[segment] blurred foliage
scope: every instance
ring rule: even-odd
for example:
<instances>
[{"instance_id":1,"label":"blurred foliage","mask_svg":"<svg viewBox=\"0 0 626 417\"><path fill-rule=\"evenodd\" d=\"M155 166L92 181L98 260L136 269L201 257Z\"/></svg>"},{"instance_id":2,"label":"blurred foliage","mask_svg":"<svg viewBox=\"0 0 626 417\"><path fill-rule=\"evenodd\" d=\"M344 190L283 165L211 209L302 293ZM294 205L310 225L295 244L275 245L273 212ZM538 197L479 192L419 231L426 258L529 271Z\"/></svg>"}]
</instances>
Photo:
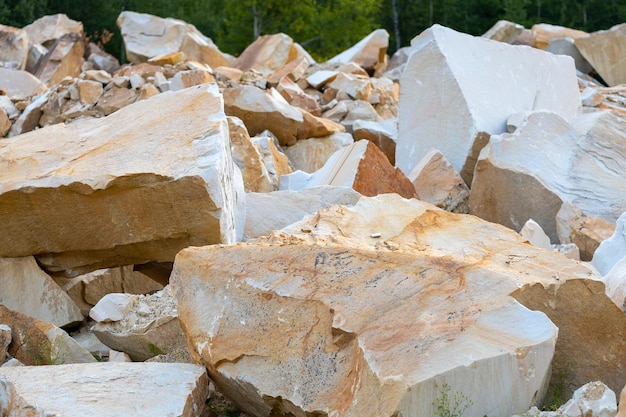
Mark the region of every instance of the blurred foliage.
<instances>
[{"instance_id":1,"label":"blurred foliage","mask_svg":"<svg viewBox=\"0 0 626 417\"><path fill-rule=\"evenodd\" d=\"M390 54L399 46L407 46L411 39L433 24L438 23L466 33L478 35L483 33L499 19L511 20L529 27L538 22L556 24L588 31L607 29L616 24L626 21L626 0L296 0L113 0L96 2L81 0L0 0L0 23L21 28L45 14L65 13L71 18L82 22L88 36L103 43L107 51L119 57L123 50L123 42L115 21L122 9L180 19L192 24L217 44L222 51L237 55L259 35L284 32L301 44L317 59L327 59L349 47L375 29L382 27L390 32ZM101 36L107 32L113 33L103 42Z\"/></svg>"}]
</instances>

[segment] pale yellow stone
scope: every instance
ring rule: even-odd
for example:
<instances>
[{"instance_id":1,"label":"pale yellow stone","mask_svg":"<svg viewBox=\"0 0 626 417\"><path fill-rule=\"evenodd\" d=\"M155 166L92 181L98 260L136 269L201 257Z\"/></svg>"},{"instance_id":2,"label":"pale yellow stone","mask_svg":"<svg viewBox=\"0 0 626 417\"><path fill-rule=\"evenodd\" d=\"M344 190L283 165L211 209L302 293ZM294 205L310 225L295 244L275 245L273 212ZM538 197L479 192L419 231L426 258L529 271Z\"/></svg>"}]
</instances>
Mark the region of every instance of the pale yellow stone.
<instances>
[{"instance_id":1,"label":"pale yellow stone","mask_svg":"<svg viewBox=\"0 0 626 417\"><path fill-rule=\"evenodd\" d=\"M83 105L94 105L98 100L102 94L104 89L102 83L96 81L82 80L77 83L80 97L80 100Z\"/></svg>"}]
</instances>

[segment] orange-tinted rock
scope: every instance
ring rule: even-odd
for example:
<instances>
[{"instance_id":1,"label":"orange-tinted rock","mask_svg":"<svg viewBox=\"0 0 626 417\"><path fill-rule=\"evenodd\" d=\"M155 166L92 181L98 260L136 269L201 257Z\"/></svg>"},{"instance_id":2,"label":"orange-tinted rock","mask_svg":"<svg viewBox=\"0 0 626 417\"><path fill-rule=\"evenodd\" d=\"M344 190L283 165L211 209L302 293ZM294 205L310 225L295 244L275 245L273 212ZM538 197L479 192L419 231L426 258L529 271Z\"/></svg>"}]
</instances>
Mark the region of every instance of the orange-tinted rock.
<instances>
[{"instance_id":1,"label":"orange-tinted rock","mask_svg":"<svg viewBox=\"0 0 626 417\"><path fill-rule=\"evenodd\" d=\"M300 139L319 138L329 136L337 133L341 133L345 132L345 128L340 124L327 119L315 116L305 111L302 111L303 118L303 122L298 129L297 134L297 138Z\"/></svg>"},{"instance_id":2,"label":"orange-tinted rock","mask_svg":"<svg viewBox=\"0 0 626 417\"><path fill-rule=\"evenodd\" d=\"M302 53L291 38L287 35L283 33L268 35L261 36L248 46L235 61L233 66L243 71L247 71L252 69L264 74L268 75L283 67L294 59L302 57Z\"/></svg>"},{"instance_id":3,"label":"orange-tinted rock","mask_svg":"<svg viewBox=\"0 0 626 417\"><path fill-rule=\"evenodd\" d=\"M546 49L552 40L565 37L573 39L576 39L588 36L586 32L556 25L542 23L533 25L531 29L534 35L534 47L540 49Z\"/></svg>"},{"instance_id":4,"label":"orange-tinted rock","mask_svg":"<svg viewBox=\"0 0 626 417\"><path fill-rule=\"evenodd\" d=\"M363 121L359 120L355 121L352 128L355 140L368 140L376 144L383 152L387 157L390 163L395 166L395 158L397 134L397 119L389 119L381 122L371 121Z\"/></svg>"},{"instance_id":5,"label":"orange-tinted rock","mask_svg":"<svg viewBox=\"0 0 626 417\"><path fill-rule=\"evenodd\" d=\"M70 77L75 78L79 76L82 66L85 47L83 38L80 34L74 33L66 33L59 38L50 48L47 54L40 59L35 70L35 75L49 86L57 84L66 77Z\"/></svg>"}]
</instances>

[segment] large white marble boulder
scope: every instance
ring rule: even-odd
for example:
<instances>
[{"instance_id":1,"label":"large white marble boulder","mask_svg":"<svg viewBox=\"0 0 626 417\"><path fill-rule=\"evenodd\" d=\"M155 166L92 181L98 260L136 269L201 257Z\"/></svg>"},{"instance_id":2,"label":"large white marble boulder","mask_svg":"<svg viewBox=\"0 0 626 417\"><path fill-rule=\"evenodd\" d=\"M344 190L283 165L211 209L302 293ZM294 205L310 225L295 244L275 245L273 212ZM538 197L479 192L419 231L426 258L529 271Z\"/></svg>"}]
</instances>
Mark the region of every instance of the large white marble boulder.
<instances>
[{"instance_id":1,"label":"large white marble boulder","mask_svg":"<svg viewBox=\"0 0 626 417\"><path fill-rule=\"evenodd\" d=\"M530 217L542 227L553 243L569 243L559 239L556 217L564 204L570 204L587 217L612 225L626 208L626 143L626 127L621 119L609 112L598 112L581 115L570 124L559 115L551 112L536 112L529 115L514 133L492 136L490 142L482 151L476 167L470 198L470 213L491 221L519 230Z\"/></svg>"},{"instance_id":2,"label":"large white marble boulder","mask_svg":"<svg viewBox=\"0 0 626 417\"><path fill-rule=\"evenodd\" d=\"M58 124L5 140L0 143L0 164L3 174L0 180L0 231L5 243L0 248L0 257L19 257L35 254L48 270L82 272L107 267L158 261L171 261L182 247L215 243L232 243L240 239L243 228L243 184L239 171L234 169L222 99L215 85L207 84L175 92L162 94L126 107L106 118L85 120L67 125Z\"/></svg>"},{"instance_id":3,"label":"large white marble boulder","mask_svg":"<svg viewBox=\"0 0 626 417\"><path fill-rule=\"evenodd\" d=\"M511 45L460 33L436 24L411 41L413 52L400 79L399 134L396 150L396 165L407 174L432 147L438 149L469 184L472 177L475 159L490 135L506 132L506 119L514 113L530 110L552 110L571 121L579 112L581 106L574 62L570 57L555 55L528 47Z\"/></svg>"},{"instance_id":4,"label":"large white marble boulder","mask_svg":"<svg viewBox=\"0 0 626 417\"><path fill-rule=\"evenodd\" d=\"M623 313L604 295L602 282L585 267L558 254L528 245L517 233L471 216L454 215L417 200L406 200L392 194L362 199L352 208L335 205L254 243L187 249L178 254L171 280L179 302L179 317L192 355L205 365L219 389L250 415L265 416L275 413L347 416L432 416L439 390L444 383L473 400L465 416L512 415L543 399L556 342L556 363L563 367L566 360L577 362L569 377L575 383L592 371L613 375L612 384L622 376L615 362L626 363L626 355L620 350L619 335L581 323L597 315L590 306L608 310L616 326L626 329ZM541 309L559 324L559 341L556 327L546 315L533 309ZM530 310L521 304L540 299ZM602 349L612 349L611 360ZM566 317L570 324L561 326Z\"/></svg>"}]
</instances>

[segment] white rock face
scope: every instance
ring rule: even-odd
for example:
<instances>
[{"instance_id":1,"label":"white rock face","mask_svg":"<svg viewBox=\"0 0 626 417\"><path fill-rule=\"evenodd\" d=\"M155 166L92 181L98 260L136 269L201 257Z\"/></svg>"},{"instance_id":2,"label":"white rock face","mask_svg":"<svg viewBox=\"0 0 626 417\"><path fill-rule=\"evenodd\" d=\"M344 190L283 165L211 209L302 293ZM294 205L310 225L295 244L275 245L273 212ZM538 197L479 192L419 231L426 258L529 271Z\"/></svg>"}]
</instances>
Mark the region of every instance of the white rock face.
<instances>
[{"instance_id":1,"label":"white rock face","mask_svg":"<svg viewBox=\"0 0 626 417\"><path fill-rule=\"evenodd\" d=\"M105 118L85 120L68 125L58 124L2 141L0 147L0 164L3 174L0 178L0 204L7 208L0 211L0 233L8 243L0 247L0 257L17 257L35 254L48 270L71 270L83 272L106 267L143 263L150 261L171 261L182 247L215 243L232 243L240 239L243 228L243 182L235 173L222 99L215 85L206 84L176 92L162 94L126 107Z\"/></svg>"},{"instance_id":2,"label":"white rock face","mask_svg":"<svg viewBox=\"0 0 626 417\"><path fill-rule=\"evenodd\" d=\"M176 363L140 363L106 362L102 363L9 368L5 367L0 368L0 411L3 415L19 417L31 416L35 417L52 416L130 417L168 417L172 416L195 417L202 414L208 394L208 381L205 369L199 365ZM42 381L54 381L54 383L42 383Z\"/></svg>"},{"instance_id":3,"label":"white rock face","mask_svg":"<svg viewBox=\"0 0 626 417\"><path fill-rule=\"evenodd\" d=\"M118 293L106 294L102 299L101 298L98 302L90 311L90 317L94 320L98 322L118 321L123 319L124 317L129 311L134 297L130 294Z\"/></svg>"},{"instance_id":4,"label":"white rock face","mask_svg":"<svg viewBox=\"0 0 626 417\"><path fill-rule=\"evenodd\" d=\"M117 23L123 37L127 56L130 62L139 63L154 57L180 51L184 53L188 59L206 63L213 67L224 66L229 66L231 59L226 55L221 53L213 41L205 36L192 25L180 20L169 18L165 19L156 16L128 11L123 11L117 19Z\"/></svg>"},{"instance_id":5,"label":"white rock face","mask_svg":"<svg viewBox=\"0 0 626 417\"><path fill-rule=\"evenodd\" d=\"M349 49L328 60L329 63L333 63L346 64L352 61L365 69L385 69L380 66L386 65L385 56L388 46L389 35L385 29L378 29L371 33Z\"/></svg>"},{"instance_id":6,"label":"white rock face","mask_svg":"<svg viewBox=\"0 0 626 417\"><path fill-rule=\"evenodd\" d=\"M53 324L60 327L83 321L83 317L79 308L63 290L53 281L51 277L41 270L33 256L19 258L0 258L0 303L10 309Z\"/></svg>"},{"instance_id":7,"label":"white rock face","mask_svg":"<svg viewBox=\"0 0 626 417\"><path fill-rule=\"evenodd\" d=\"M476 167L470 200L470 213L519 231L528 218L533 218L543 229L553 242L559 242L556 224L556 216L564 203L570 203L585 216L613 224L626 208L626 183L623 179L626 175L626 127L621 119L608 112L598 112L581 115L571 125L559 115L549 112L537 112L529 115L524 123L512 134L493 135L489 143L482 151Z\"/></svg>"},{"instance_id":8,"label":"white rock face","mask_svg":"<svg viewBox=\"0 0 626 417\"><path fill-rule=\"evenodd\" d=\"M286 190L269 193L248 193L246 199L247 216L244 232L244 240L270 234L273 230L279 230L291 224L300 220L305 216L321 209L340 204L348 206L356 204L361 195L352 189L347 187L320 186L297 191Z\"/></svg>"},{"instance_id":9,"label":"white rock face","mask_svg":"<svg viewBox=\"0 0 626 417\"><path fill-rule=\"evenodd\" d=\"M510 115L521 111L546 109L557 112L567 120L572 120L579 112L581 106L574 62L570 57L554 55L528 47L516 46L459 33L439 25L435 25L412 40L413 52L400 80L399 135L396 151L396 165L407 174L431 147L439 149L466 181L471 182L473 162L484 143L475 143L476 138L481 135L499 134L506 131L506 120Z\"/></svg>"},{"instance_id":10,"label":"white rock face","mask_svg":"<svg viewBox=\"0 0 626 417\"><path fill-rule=\"evenodd\" d=\"M333 154L341 149L354 143L354 140L350 134L346 133L336 133L330 136L322 138L314 138L303 140L298 140L293 146L285 147L284 151L295 170L300 170L308 173L312 173L322 168Z\"/></svg>"},{"instance_id":11,"label":"white rock face","mask_svg":"<svg viewBox=\"0 0 626 417\"><path fill-rule=\"evenodd\" d=\"M607 295L621 308L626 311L626 256L614 264L610 271L603 277L603 281L605 282Z\"/></svg>"},{"instance_id":12,"label":"white rock face","mask_svg":"<svg viewBox=\"0 0 626 417\"><path fill-rule=\"evenodd\" d=\"M552 246L549 237L545 233L539 224L534 221L533 219L529 219L524 225L520 231L520 235L529 241L529 243L535 246L551 250Z\"/></svg>"},{"instance_id":13,"label":"white rock face","mask_svg":"<svg viewBox=\"0 0 626 417\"><path fill-rule=\"evenodd\" d=\"M444 382L473 400L467 416L509 415L529 408L533 401L541 401L556 339L556 327L540 312L529 310L513 300L532 288L549 297L568 290L563 287L584 282L588 293L585 304L593 298L587 286L597 282L586 268L559 255L528 245L517 234L471 216L456 216L414 199L406 200L392 194L363 199L354 207L331 207L256 242L230 246L190 248L178 254L171 281L179 303L179 315L190 349L207 365L218 388L251 414L264 417L280 410L292 410L292 414L314 414L342 416L432 416L439 388ZM570 315L569 308L558 302L559 312ZM261 267L269 257L274 262L267 268ZM561 271L560 279L553 278L555 269Z\"/></svg>"},{"instance_id":14,"label":"white rock face","mask_svg":"<svg viewBox=\"0 0 626 417\"><path fill-rule=\"evenodd\" d=\"M616 394L611 389L601 382L597 381L586 384L575 391L573 397L565 404L559 408L563 416L574 417L584 417L588 416L597 417L615 417L617 410Z\"/></svg>"},{"instance_id":15,"label":"white rock face","mask_svg":"<svg viewBox=\"0 0 626 417\"><path fill-rule=\"evenodd\" d=\"M595 253L592 261L593 265L602 275L606 275L613 267L618 262L623 258L626 257L626 211L617 219L615 233L610 238L603 241L598 248Z\"/></svg>"}]
</instances>

